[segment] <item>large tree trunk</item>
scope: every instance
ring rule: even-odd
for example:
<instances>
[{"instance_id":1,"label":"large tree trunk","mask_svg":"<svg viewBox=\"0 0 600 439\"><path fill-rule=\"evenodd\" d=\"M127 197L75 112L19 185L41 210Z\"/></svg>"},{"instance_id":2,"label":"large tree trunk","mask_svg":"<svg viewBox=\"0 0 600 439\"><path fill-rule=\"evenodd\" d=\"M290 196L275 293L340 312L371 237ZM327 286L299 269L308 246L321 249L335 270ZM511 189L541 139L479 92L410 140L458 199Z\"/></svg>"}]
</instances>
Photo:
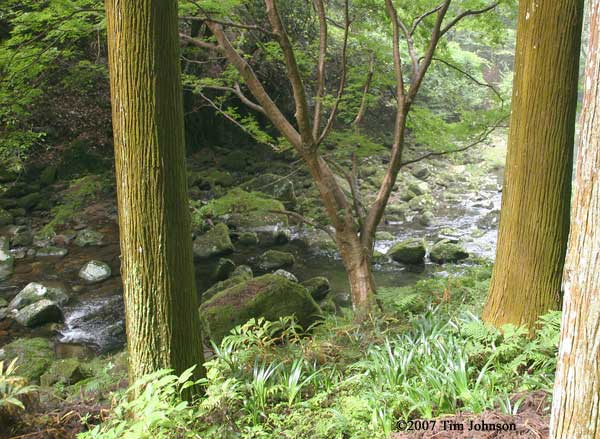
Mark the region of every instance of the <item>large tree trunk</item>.
<instances>
[{"instance_id":1,"label":"large tree trunk","mask_svg":"<svg viewBox=\"0 0 600 439\"><path fill-rule=\"evenodd\" d=\"M183 114L178 53L177 4L175 0L137 0L129 2L106 0L110 76L118 200L121 252L129 359L129 376L131 382L148 373L165 368L172 368L178 373L196 364L196 376L201 376L203 357L194 273L185 170Z\"/></svg>"},{"instance_id":2,"label":"large tree trunk","mask_svg":"<svg viewBox=\"0 0 600 439\"><path fill-rule=\"evenodd\" d=\"M585 88L577 163L575 190L568 252L565 265L564 284L565 296L560 345L551 419L551 437L555 439L598 439L600 435L600 174L600 0L592 0L591 5L590 38L585 79Z\"/></svg>"},{"instance_id":3,"label":"large tree trunk","mask_svg":"<svg viewBox=\"0 0 600 439\"><path fill-rule=\"evenodd\" d=\"M497 326L508 323L531 326L541 314L560 307L560 286L568 236L572 165L581 27L583 8L583 0L520 0L512 109L497 252L488 298L483 314L484 320Z\"/></svg>"}]
</instances>

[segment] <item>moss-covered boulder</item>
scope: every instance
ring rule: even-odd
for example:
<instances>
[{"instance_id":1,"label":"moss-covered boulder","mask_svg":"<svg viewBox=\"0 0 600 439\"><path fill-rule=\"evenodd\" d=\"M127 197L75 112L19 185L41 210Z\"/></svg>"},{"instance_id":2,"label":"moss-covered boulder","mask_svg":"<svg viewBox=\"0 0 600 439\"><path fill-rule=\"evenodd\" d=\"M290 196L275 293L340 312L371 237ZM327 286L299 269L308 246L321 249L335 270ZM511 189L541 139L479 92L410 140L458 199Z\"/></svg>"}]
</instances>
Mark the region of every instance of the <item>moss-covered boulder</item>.
<instances>
[{"instance_id":1,"label":"moss-covered boulder","mask_svg":"<svg viewBox=\"0 0 600 439\"><path fill-rule=\"evenodd\" d=\"M11 276L14 270L14 257L10 252L8 239L4 237L0 237L0 281L5 280Z\"/></svg>"},{"instance_id":2,"label":"moss-covered boulder","mask_svg":"<svg viewBox=\"0 0 600 439\"><path fill-rule=\"evenodd\" d=\"M55 323L62 322L64 318L62 311L58 304L52 300L43 299L22 308L15 314L15 320L25 327L35 327L43 325L47 323Z\"/></svg>"},{"instance_id":3,"label":"moss-covered boulder","mask_svg":"<svg viewBox=\"0 0 600 439\"><path fill-rule=\"evenodd\" d=\"M407 264L422 264L426 253L426 249L423 241L419 239L409 239L404 241L403 241L396 244L390 248L387 254L389 256L395 261Z\"/></svg>"},{"instance_id":4,"label":"moss-covered boulder","mask_svg":"<svg viewBox=\"0 0 600 439\"><path fill-rule=\"evenodd\" d=\"M469 257L469 254L461 245L444 240L437 243L431 248L430 255L430 259L434 262L441 264L446 263L459 262L457 261L463 260Z\"/></svg>"},{"instance_id":5,"label":"moss-covered boulder","mask_svg":"<svg viewBox=\"0 0 600 439\"><path fill-rule=\"evenodd\" d=\"M9 309L14 310L18 310L41 300L49 300L61 305L65 303L69 300L69 288L64 284L60 282L50 281L45 281L43 282L32 282L28 284L13 298L9 304Z\"/></svg>"},{"instance_id":6,"label":"moss-covered boulder","mask_svg":"<svg viewBox=\"0 0 600 439\"><path fill-rule=\"evenodd\" d=\"M18 357L17 364L18 368L16 373L31 382L38 382L41 375L47 371L55 357L51 342L44 338L22 338L14 341L0 348L0 360L9 361Z\"/></svg>"},{"instance_id":7,"label":"moss-covered boulder","mask_svg":"<svg viewBox=\"0 0 600 439\"><path fill-rule=\"evenodd\" d=\"M391 233L387 231L377 231L375 236L376 240L381 241L389 241L394 240L394 235Z\"/></svg>"},{"instance_id":8,"label":"moss-covered boulder","mask_svg":"<svg viewBox=\"0 0 600 439\"><path fill-rule=\"evenodd\" d=\"M14 219L13 214L8 211L4 209L0 208L0 226L2 226L7 225L12 223Z\"/></svg>"},{"instance_id":9,"label":"moss-covered boulder","mask_svg":"<svg viewBox=\"0 0 600 439\"><path fill-rule=\"evenodd\" d=\"M298 283L299 281L297 277L292 273L288 271L282 269L278 269L272 274L279 276L281 276L293 282Z\"/></svg>"},{"instance_id":10,"label":"moss-covered boulder","mask_svg":"<svg viewBox=\"0 0 600 439\"><path fill-rule=\"evenodd\" d=\"M80 381L86 377L86 374L79 360L75 358L68 358L59 360L53 363L47 371L40 378L40 384L45 387L49 387L57 384L68 385L72 385Z\"/></svg>"},{"instance_id":11,"label":"moss-covered boulder","mask_svg":"<svg viewBox=\"0 0 600 439\"><path fill-rule=\"evenodd\" d=\"M286 252L274 250L268 250L261 255L258 259L258 265L261 270L265 271L269 271L292 266L295 262L295 258L293 254Z\"/></svg>"},{"instance_id":12,"label":"moss-covered boulder","mask_svg":"<svg viewBox=\"0 0 600 439\"><path fill-rule=\"evenodd\" d=\"M417 181L419 182L413 182L409 184L408 189L409 191L413 192L416 196L420 196L425 194L429 192L430 190L429 186L426 182L422 181Z\"/></svg>"},{"instance_id":13,"label":"moss-covered boulder","mask_svg":"<svg viewBox=\"0 0 600 439\"><path fill-rule=\"evenodd\" d=\"M430 194L425 194L416 197L410 200L408 204L411 210L420 212L425 210L430 209L435 205L435 201Z\"/></svg>"},{"instance_id":14,"label":"moss-covered boulder","mask_svg":"<svg viewBox=\"0 0 600 439\"><path fill-rule=\"evenodd\" d=\"M227 258L219 258L219 259L213 268L211 272L211 279L213 280L220 281L228 278L235 268L235 263L231 260Z\"/></svg>"},{"instance_id":15,"label":"moss-covered boulder","mask_svg":"<svg viewBox=\"0 0 600 439\"><path fill-rule=\"evenodd\" d=\"M220 292L225 290L235 285L245 282L253 278L252 276L242 275L236 275L222 281L216 283L202 293L202 302L208 301L211 298Z\"/></svg>"},{"instance_id":16,"label":"moss-covered boulder","mask_svg":"<svg viewBox=\"0 0 600 439\"><path fill-rule=\"evenodd\" d=\"M276 320L283 316L294 315L300 325L306 328L316 321L321 312L320 308L310 295L306 288L281 276L271 275L265 275L231 287L219 293L201 305L199 310L201 319L206 332L212 340L218 342L234 327L244 323L251 318L263 317L268 320Z\"/></svg>"},{"instance_id":17,"label":"moss-covered boulder","mask_svg":"<svg viewBox=\"0 0 600 439\"><path fill-rule=\"evenodd\" d=\"M20 207L26 209L31 209L37 205L42 199L41 193L35 192L26 195L18 199L17 202L18 207Z\"/></svg>"},{"instance_id":18,"label":"moss-covered boulder","mask_svg":"<svg viewBox=\"0 0 600 439\"><path fill-rule=\"evenodd\" d=\"M223 196L210 201L208 204L199 209L198 214L203 217L219 218L228 224L240 230L251 230L258 227L263 227L268 225L287 224L287 217L273 212L285 210L285 206L278 200L271 198L264 194L256 192L248 192L236 187Z\"/></svg>"},{"instance_id":19,"label":"moss-covered boulder","mask_svg":"<svg viewBox=\"0 0 600 439\"><path fill-rule=\"evenodd\" d=\"M33 240L33 234L30 228L23 226L17 226L11 230L11 239L10 239L12 246L17 247L24 246L28 246L32 244Z\"/></svg>"},{"instance_id":20,"label":"moss-covered boulder","mask_svg":"<svg viewBox=\"0 0 600 439\"><path fill-rule=\"evenodd\" d=\"M254 191L261 192L279 200L282 201L286 208L291 209L297 206L298 203L293 182L288 178L278 175L270 173L265 173L243 184L242 188L249 191Z\"/></svg>"},{"instance_id":21,"label":"moss-covered boulder","mask_svg":"<svg viewBox=\"0 0 600 439\"><path fill-rule=\"evenodd\" d=\"M104 236L102 233L88 228L78 231L76 238L75 237L74 244L80 247L95 246L102 245Z\"/></svg>"},{"instance_id":22,"label":"moss-covered boulder","mask_svg":"<svg viewBox=\"0 0 600 439\"><path fill-rule=\"evenodd\" d=\"M193 243L193 251L196 258L201 259L207 259L228 254L233 252L234 248L229 235L229 228L224 223L219 223L205 234L196 238Z\"/></svg>"},{"instance_id":23,"label":"moss-covered boulder","mask_svg":"<svg viewBox=\"0 0 600 439\"><path fill-rule=\"evenodd\" d=\"M235 183L234 177L228 172L215 169L211 169L207 171L195 172L188 173L188 183L189 187L197 187L204 190L215 189L218 185L224 188L233 186Z\"/></svg>"},{"instance_id":24,"label":"moss-covered boulder","mask_svg":"<svg viewBox=\"0 0 600 439\"><path fill-rule=\"evenodd\" d=\"M318 276L307 280L301 283L309 292L313 299L317 301L322 300L326 297L330 290L330 284L327 278L322 276Z\"/></svg>"},{"instance_id":25,"label":"moss-covered boulder","mask_svg":"<svg viewBox=\"0 0 600 439\"><path fill-rule=\"evenodd\" d=\"M238 243L245 246L253 246L258 244L259 240L258 236L256 232L248 231L244 231L246 232L241 232L238 236Z\"/></svg>"}]
</instances>

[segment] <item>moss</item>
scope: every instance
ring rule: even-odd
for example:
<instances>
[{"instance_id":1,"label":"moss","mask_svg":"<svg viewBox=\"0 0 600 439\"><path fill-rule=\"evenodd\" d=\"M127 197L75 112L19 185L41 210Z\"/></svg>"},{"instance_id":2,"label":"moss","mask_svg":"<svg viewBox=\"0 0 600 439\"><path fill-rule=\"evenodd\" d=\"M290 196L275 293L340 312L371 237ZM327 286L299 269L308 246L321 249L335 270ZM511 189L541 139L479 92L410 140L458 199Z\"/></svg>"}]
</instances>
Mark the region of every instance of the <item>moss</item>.
<instances>
[{"instance_id":1,"label":"moss","mask_svg":"<svg viewBox=\"0 0 600 439\"><path fill-rule=\"evenodd\" d=\"M230 191L222 197L213 200L199 210L199 214L203 217L223 217L227 216L227 222L242 228L247 227L247 228L258 227L270 224L287 223L287 216L272 213L278 211L284 210L283 204L279 201L268 197L263 194L255 192L247 192L241 189L237 188Z\"/></svg>"},{"instance_id":2,"label":"moss","mask_svg":"<svg viewBox=\"0 0 600 439\"><path fill-rule=\"evenodd\" d=\"M13 222L13 215L9 212L1 208L0 209L0 226L2 226L10 224Z\"/></svg>"},{"instance_id":3,"label":"moss","mask_svg":"<svg viewBox=\"0 0 600 439\"><path fill-rule=\"evenodd\" d=\"M322 276L318 276L302 282L302 285L308 290L312 297L316 300L321 300L326 297L330 290L330 284L328 279Z\"/></svg>"},{"instance_id":4,"label":"moss","mask_svg":"<svg viewBox=\"0 0 600 439\"><path fill-rule=\"evenodd\" d=\"M197 186L202 189L213 189L217 186L228 187L235 185L235 180L232 175L228 172L215 169L209 169L211 170L198 172L190 172L188 175L188 183L190 187Z\"/></svg>"},{"instance_id":5,"label":"moss","mask_svg":"<svg viewBox=\"0 0 600 439\"><path fill-rule=\"evenodd\" d=\"M441 263L452 262L456 262L468 258L469 254L463 247L458 244L452 243L446 240L444 240L437 243L431 248L430 257L433 262Z\"/></svg>"},{"instance_id":6,"label":"moss","mask_svg":"<svg viewBox=\"0 0 600 439\"><path fill-rule=\"evenodd\" d=\"M269 320L276 320L284 316L295 315L299 324L306 328L316 320L321 311L319 307L304 287L281 276L273 275L265 275L233 286L219 293L201 305L199 311L205 330L213 340L219 341L234 327L244 323L251 318L263 317Z\"/></svg>"},{"instance_id":7,"label":"moss","mask_svg":"<svg viewBox=\"0 0 600 439\"><path fill-rule=\"evenodd\" d=\"M388 255L395 261L410 264L422 264L426 253L426 249L423 241L418 239L409 239L396 244L388 251Z\"/></svg>"},{"instance_id":8,"label":"moss","mask_svg":"<svg viewBox=\"0 0 600 439\"><path fill-rule=\"evenodd\" d=\"M219 256L231 253L235 250L229 236L229 228L224 223L219 223L205 234L195 239L193 243L193 251L195 256L200 259L205 259Z\"/></svg>"},{"instance_id":9,"label":"moss","mask_svg":"<svg viewBox=\"0 0 600 439\"><path fill-rule=\"evenodd\" d=\"M268 271L291 266L294 265L295 261L294 255L290 253L274 250L268 250L261 255L258 260L258 264L261 270Z\"/></svg>"},{"instance_id":10,"label":"moss","mask_svg":"<svg viewBox=\"0 0 600 439\"><path fill-rule=\"evenodd\" d=\"M11 360L18 356L17 367L17 375L21 376L31 382L37 382L42 374L46 372L54 359L55 355L49 340L42 338L22 338L12 342L0 349L0 360Z\"/></svg>"},{"instance_id":11,"label":"moss","mask_svg":"<svg viewBox=\"0 0 600 439\"><path fill-rule=\"evenodd\" d=\"M58 384L65 384L67 385L74 384L84 378L85 374L78 359L74 358L69 358L56 361L50 367L40 378L40 384L45 387L49 387Z\"/></svg>"}]
</instances>

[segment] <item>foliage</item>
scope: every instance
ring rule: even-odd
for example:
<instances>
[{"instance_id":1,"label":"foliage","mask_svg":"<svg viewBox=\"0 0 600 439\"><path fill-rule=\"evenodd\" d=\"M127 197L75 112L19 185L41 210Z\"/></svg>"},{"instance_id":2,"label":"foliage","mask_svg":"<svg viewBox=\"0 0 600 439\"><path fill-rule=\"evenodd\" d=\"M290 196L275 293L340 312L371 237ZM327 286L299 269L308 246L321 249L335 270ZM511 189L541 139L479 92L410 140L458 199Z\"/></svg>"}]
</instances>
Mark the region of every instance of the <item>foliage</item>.
<instances>
[{"instance_id":1,"label":"foliage","mask_svg":"<svg viewBox=\"0 0 600 439\"><path fill-rule=\"evenodd\" d=\"M13 408L24 410L25 408L22 398L31 393L37 390L37 387L32 385L27 385L24 379L16 375L17 367L17 358L15 358L5 366L5 362L0 360L0 411Z\"/></svg>"}]
</instances>

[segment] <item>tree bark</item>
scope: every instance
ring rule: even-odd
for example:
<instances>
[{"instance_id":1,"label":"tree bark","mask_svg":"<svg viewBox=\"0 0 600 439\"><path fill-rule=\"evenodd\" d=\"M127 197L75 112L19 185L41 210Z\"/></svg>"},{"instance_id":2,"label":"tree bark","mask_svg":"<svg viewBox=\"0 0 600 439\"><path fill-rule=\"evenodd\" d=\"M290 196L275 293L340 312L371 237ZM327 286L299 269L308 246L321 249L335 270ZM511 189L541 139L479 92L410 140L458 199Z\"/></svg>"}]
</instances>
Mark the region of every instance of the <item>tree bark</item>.
<instances>
[{"instance_id":1,"label":"tree bark","mask_svg":"<svg viewBox=\"0 0 600 439\"><path fill-rule=\"evenodd\" d=\"M137 0L129 2L106 0L106 10L119 220L123 280L129 360L129 377L131 383L142 376L163 368L172 368L177 374L196 364L195 376L202 376L203 352L196 294L186 182L182 98L180 79L177 7L176 0Z\"/></svg>"},{"instance_id":2,"label":"tree bark","mask_svg":"<svg viewBox=\"0 0 600 439\"><path fill-rule=\"evenodd\" d=\"M482 318L497 327L508 323L531 326L541 314L560 307L561 294L560 287L568 236L577 85L583 4L583 0L520 0L512 107L497 252L488 298Z\"/></svg>"},{"instance_id":3,"label":"tree bark","mask_svg":"<svg viewBox=\"0 0 600 439\"><path fill-rule=\"evenodd\" d=\"M600 435L600 174L600 0L593 0L590 5L591 12L589 49L584 83L585 88L581 119L581 130L578 148L574 198L568 251L565 264L564 285L565 294L561 335L551 419L551 438L556 439L597 439Z\"/></svg>"}]
</instances>

